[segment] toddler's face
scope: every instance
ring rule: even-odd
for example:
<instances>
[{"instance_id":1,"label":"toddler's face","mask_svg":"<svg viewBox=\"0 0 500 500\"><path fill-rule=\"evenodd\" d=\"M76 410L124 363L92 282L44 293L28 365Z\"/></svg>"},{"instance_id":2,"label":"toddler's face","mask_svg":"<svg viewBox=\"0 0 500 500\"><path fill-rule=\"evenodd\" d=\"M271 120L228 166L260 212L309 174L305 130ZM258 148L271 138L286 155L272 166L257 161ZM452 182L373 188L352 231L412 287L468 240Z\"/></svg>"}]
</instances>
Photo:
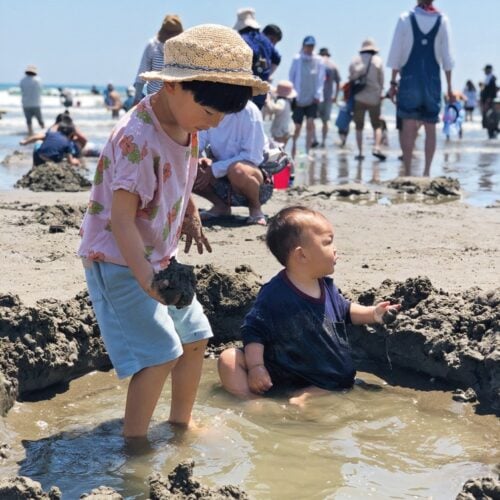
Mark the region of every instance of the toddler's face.
<instances>
[{"instance_id":1,"label":"toddler's face","mask_svg":"<svg viewBox=\"0 0 500 500\"><path fill-rule=\"evenodd\" d=\"M333 273L338 258L336 248L334 242L334 230L332 224L325 218L318 215L313 218L308 222L304 232L302 247L307 257L307 265L312 278L320 278Z\"/></svg>"}]
</instances>

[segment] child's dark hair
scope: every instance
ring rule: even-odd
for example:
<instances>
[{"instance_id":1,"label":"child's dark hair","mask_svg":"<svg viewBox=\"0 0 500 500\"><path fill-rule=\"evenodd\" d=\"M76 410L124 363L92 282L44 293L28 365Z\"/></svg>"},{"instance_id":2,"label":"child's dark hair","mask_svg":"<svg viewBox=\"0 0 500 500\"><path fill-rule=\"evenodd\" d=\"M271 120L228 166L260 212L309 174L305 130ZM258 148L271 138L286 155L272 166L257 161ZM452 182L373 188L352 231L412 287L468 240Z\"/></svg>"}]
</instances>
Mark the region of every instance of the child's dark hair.
<instances>
[{"instance_id":1,"label":"child's dark hair","mask_svg":"<svg viewBox=\"0 0 500 500\"><path fill-rule=\"evenodd\" d=\"M69 138L75 133L75 128L73 124L69 122L62 120L58 126L57 131Z\"/></svg>"},{"instance_id":2,"label":"child's dark hair","mask_svg":"<svg viewBox=\"0 0 500 500\"><path fill-rule=\"evenodd\" d=\"M192 81L180 82L183 89L192 92L195 102L202 105L210 107L222 113L235 113L244 109L248 101L252 96L252 87L215 82L194 80L196 81Z\"/></svg>"},{"instance_id":3,"label":"child's dark hair","mask_svg":"<svg viewBox=\"0 0 500 500\"><path fill-rule=\"evenodd\" d=\"M297 205L285 208L281 210L273 217L269 221L266 236L266 243L270 251L283 266L286 266L289 254L301 243L301 239L304 228L304 223L301 216L316 216L320 213L306 207Z\"/></svg>"},{"instance_id":4,"label":"child's dark hair","mask_svg":"<svg viewBox=\"0 0 500 500\"><path fill-rule=\"evenodd\" d=\"M263 34L267 36L271 36L276 37L277 41L281 41L282 37L283 36L282 31L277 25L273 24L268 24L270 25L265 26L262 32Z\"/></svg>"}]
</instances>

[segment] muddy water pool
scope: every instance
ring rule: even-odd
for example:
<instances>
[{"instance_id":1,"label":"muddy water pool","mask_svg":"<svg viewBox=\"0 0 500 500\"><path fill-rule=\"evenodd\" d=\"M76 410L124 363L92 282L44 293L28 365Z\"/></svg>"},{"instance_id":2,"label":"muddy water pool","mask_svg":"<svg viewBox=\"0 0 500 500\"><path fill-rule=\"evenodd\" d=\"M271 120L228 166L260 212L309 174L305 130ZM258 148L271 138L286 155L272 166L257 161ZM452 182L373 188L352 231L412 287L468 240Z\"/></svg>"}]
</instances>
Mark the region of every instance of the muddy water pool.
<instances>
[{"instance_id":1,"label":"muddy water pool","mask_svg":"<svg viewBox=\"0 0 500 500\"><path fill-rule=\"evenodd\" d=\"M290 406L285 400L262 400L250 404L236 401L222 391L218 383L215 360L207 359L194 413L201 429L186 434L172 428L164 421L169 409L169 387L165 389L156 411L147 443L138 443L134 448L124 443L120 435L122 414L127 384L118 380L113 372L94 372L72 382L68 389L43 401L18 403L0 423L0 442L10 444L10 456L0 463L0 476L26 475L40 482L45 490L56 484L61 490L65 499L77 499L83 493L103 484L113 487L126 498L148 498L148 474L158 472L166 476L180 460L192 458L195 462L194 476L208 486L236 484L255 499L400 499L413 498L454 499L466 479L490 472L499 461L499 420L493 415L477 415L471 406L452 401L451 393L437 390L423 391L389 385L376 376L364 373L357 374L369 385L357 385L353 390L316 399L305 410Z\"/></svg>"}]
</instances>

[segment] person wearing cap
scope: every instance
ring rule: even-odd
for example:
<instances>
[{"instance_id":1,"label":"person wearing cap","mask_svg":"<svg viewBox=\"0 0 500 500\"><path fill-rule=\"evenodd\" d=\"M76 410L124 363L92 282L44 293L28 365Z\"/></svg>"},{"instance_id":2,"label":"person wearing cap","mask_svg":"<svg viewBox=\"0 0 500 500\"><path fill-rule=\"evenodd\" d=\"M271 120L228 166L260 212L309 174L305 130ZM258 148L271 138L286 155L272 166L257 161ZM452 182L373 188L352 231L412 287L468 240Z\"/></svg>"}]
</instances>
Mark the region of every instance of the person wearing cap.
<instances>
[{"instance_id":1,"label":"person wearing cap","mask_svg":"<svg viewBox=\"0 0 500 500\"><path fill-rule=\"evenodd\" d=\"M164 64L164 45L165 41L183 32L182 22L179 16L175 14L167 14L164 18L161 26L157 34L147 44L143 52L134 85L135 91L134 104L136 104L143 98L143 89L146 82L141 78L140 74L149 71L162 71ZM146 87L146 93L149 94L156 92L162 87L161 81L148 81Z\"/></svg>"},{"instance_id":2,"label":"person wearing cap","mask_svg":"<svg viewBox=\"0 0 500 500\"><path fill-rule=\"evenodd\" d=\"M318 107L318 115L322 122L322 141L320 145L321 147L325 147L326 139L328 133L329 125L333 103L336 103L340 87L340 81L341 79L339 71L336 65L331 58L330 53L328 48L321 48L319 54L323 59L323 63L325 67L325 79L323 89L323 100Z\"/></svg>"},{"instance_id":3,"label":"person wearing cap","mask_svg":"<svg viewBox=\"0 0 500 500\"><path fill-rule=\"evenodd\" d=\"M200 254L211 249L205 235L192 193L198 165L198 132L217 126L226 115L241 111L254 94L267 93L269 86L251 73L252 51L237 33L229 27L210 24L193 27L164 43L165 63L161 71L148 71L140 75L145 81L156 80L162 82L160 90L145 97L116 124L99 158L87 210L80 231L82 239L77 253L82 259L90 296L104 344L119 378L131 377L128 389L123 426L124 437L144 437L167 376L171 373L172 383L169 423L186 428L192 427L192 410L201 374L205 348L212 333L208 320L195 296L189 305L176 305L184 294L177 287L166 297L159 292L170 283L163 282L159 288L154 275L169 266L176 255L181 234L186 238L185 253L195 244Z\"/></svg>"},{"instance_id":4,"label":"person wearing cap","mask_svg":"<svg viewBox=\"0 0 500 500\"><path fill-rule=\"evenodd\" d=\"M44 129L44 123L41 111L41 99L42 87L36 66L32 65L28 65L25 71L25 75L20 82L22 104L23 110L26 120L29 136L33 135L32 120L34 116L37 120L40 128Z\"/></svg>"},{"instance_id":5,"label":"person wearing cap","mask_svg":"<svg viewBox=\"0 0 500 500\"><path fill-rule=\"evenodd\" d=\"M359 53L352 61L349 67L349 81L353 82L361 78L364 82L362 89L355 93L354 98L353 120L356 128L356 139L358 150L357 160L363 160L363 132L365 115L368 111L372 127L374 131L375 142L372 154L377 158L383 161L387 158L381 151L382 132L380 119L382 94L384 83L384 72L382 60L378 54L379 51L373 40L368 39L363 42Z\"/></svg>"},{"instance_id":6,"label":"person wearing cap","mask_svg":"<svg viewBox=\"0 0 500 500\"><path fill-rule=\"evenodd\" d=\"M292 128L292 101L297 95L292 83L286 79L278 82L275 92L277 98L274 100L268 95L266 102L266 108L272 113L273 117L270 130L273 140L282 144L284 149L293 131Z\"/></svg>"},{"instance_id":7,"label":"person wearing cap","mask_svg":"<svg viewBox=\"0 0 500 500\"><path fill-rule=\"evenodd\" d=\"M448 18L434 7L433 0L417 0L417 5L411 10L402 14L397 23L386 65L392 70L389 94L392 100L397 100L397 115L402 120L401 141L405 174L410 176L412 156L418 130L422 124L425 130L425 161L424 174L428 177L436 147L436 124L439 120L441 101L441 86L440 67L444 70L446 77L447 95L451 99L453 95L452 78L453 60L450 47L450 31ZM399 83L396 79L400 73Z\"/></svg>"},{"instance_id":8,"label":"person wearing cap","mask_svg":"<svg viewBox=\"0 0 500 500\"><path fill-rule=\"evenodd\" d=\"M494 100L495 100L498 90L496 82L496 78L493 72L493 68L491 64L487 64L483 69L485 76L482 88L480 94L480 103L482 114L482 127L488 130L487 122L486 118L490 109L492 109ZM489 134L490 139L492 134Z\"/></svg>"},{"instance_id":9,"label":"person wearing cap","mask_svg":"<svg viewBox=\"0 0 500 500\"><path fill-rule=\"evenodd\" d=\"M316 44L316 39L312 36L306 36L303 41L301 50L293 59L289 73L289 79L292 83L297 93L296 101L296 105L292 116L295 126L292 145L292 158L296 157L297 141L300 134L304 116L306 119L306 154L313 145L315 133L314 126L314 120L317 115L319 103L323 101L323 88L325 76L325 67L323 63L322 58L314 53L314 48Z\"/></svg>"},{"instance_id":10,"label":"person wearing cap","mask_svg":"<svg viewBox=\"0 0 500 500\"><path fill-rule=\"evenodd\" d=\"M244 8L237 11L237 19L234 28L242 37L252 50L253 54L252 69L253 73L264 81L269 81L271 76L281 62L281 56L267 36L260 32L260 26L255 17L255 10L251 8ZM253 101L260 110L264 106L266 95L254 96Z\"/></svg>"}]
</instances>

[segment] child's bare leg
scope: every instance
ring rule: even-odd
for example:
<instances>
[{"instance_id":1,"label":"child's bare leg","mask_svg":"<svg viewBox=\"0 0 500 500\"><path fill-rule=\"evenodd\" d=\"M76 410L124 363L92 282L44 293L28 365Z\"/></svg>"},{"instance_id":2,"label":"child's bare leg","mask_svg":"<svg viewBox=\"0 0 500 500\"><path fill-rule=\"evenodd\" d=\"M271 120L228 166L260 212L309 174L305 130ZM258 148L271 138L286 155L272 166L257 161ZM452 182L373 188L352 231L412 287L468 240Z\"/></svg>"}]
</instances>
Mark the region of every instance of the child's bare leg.
<instances>
[{"instance_id":1,"label":"child's bare leg","mask_svg":"<svg viewBox=\"0 0 500 500\"><path fill-rule=\"evenodd\" d=\"M124 437L141 437L146 435L150 421L165 381L168 375L178 360L174 360L163 364L145 368L133 375L128 388L123 431Z\"/></svg>"},{"instance_id":2,"label":"child's bare leg","mask_svg":"<svg viewBox=\"0 0 500 500\"><path fill-rule=\"evenodd\" d=\"M172 382L172 394L169 421L171 423L187 426L191 423L191 415L201 375L205 350L208 340L204 339L199 341L183 345L184 352L173 369L171 374Z\"/></svg>"},{"instance_id":3,"label":"child's bare leg","mask_svg":"<svg viewBox=\"0 0 500 500\"><path fill-rule=\"evenodd\" d=\"M244 353L238 349L230 348L223 351L220 356L218 362L218 370L222 385L228 392L242 399L253 399L259 396L251 392L248 384L247 371Z\"/></svg>"},{"instance_id":4,"label":"child's bare leg","mask_svg":"<svg viewBox=\"0 0 500 500\"><path fill-rule=\"evenodd\" d=\"M330 391L319 388L315 386L310 386L303 389L296 391L289 399L289 403L296 405L300 407L305 407L306 401L312 397L316 397L325 396L332 393Z\"/></svg>"}]
</instances>

